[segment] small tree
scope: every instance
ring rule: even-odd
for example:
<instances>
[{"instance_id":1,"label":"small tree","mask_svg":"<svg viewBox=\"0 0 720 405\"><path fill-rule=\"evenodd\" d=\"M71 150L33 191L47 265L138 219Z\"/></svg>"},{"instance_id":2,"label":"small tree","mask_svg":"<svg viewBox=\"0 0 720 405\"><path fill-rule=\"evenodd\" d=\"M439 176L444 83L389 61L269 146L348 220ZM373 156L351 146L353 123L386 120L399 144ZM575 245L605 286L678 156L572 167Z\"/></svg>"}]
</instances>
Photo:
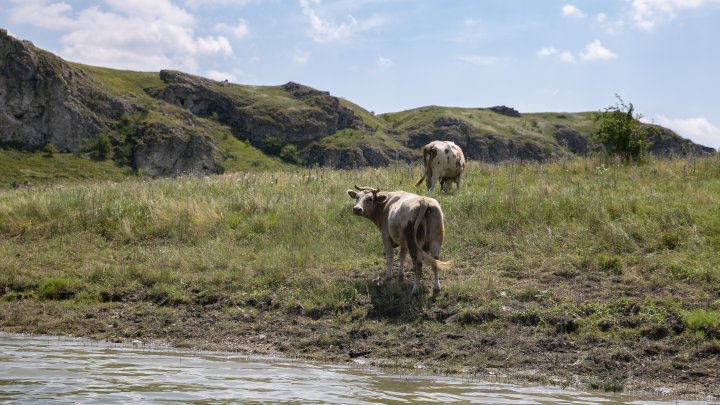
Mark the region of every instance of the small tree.
<instances>
[{"instance_id":1,"label":"small tree","mask_svg":"<svg viewBox=\"0 0 720 405\"><path fill-rule=\"evenodd\" d=\"M649 146L647 139L647 129L638 121L644 116L634 113L633 103L625 104L620 95L616 95L619 103L606 109L593 117L595 122L600 121L600 125L596 133L596 137L600 143L604 146L608 154L619 156L626 162L642 160Z\"/></svg>"},{"instance_id":2,"label":"small tree","mask_svg":"<svg viewBox=\"0 0 720 405\"><path fill-rule=\"evenodd\" d=\"M286 161L296 164L301 164L302 160L299 155L299 152L297 146L293 144L286 144L282 149L280 153L280 157Z\"/></svg>"},{"instance_id":3,"label":"small tree","mask_svg":"<svg viewBox=\"0 0 720 405\"><path fill-rule=\"evenodd\" d=\"M49 143L47 143L42 149L42 151L45 157L53 157L54 154L58 152L57 148L53 145Z\"/></svg>"},{"instance_id":4,"label":"small tree","mask_svg":"<svg viewBox=\"0 0 720 405\"><path fill-rule=\"evenodd\" d=\"M101 134L98 138L96 145L96 151L98 160L105 160L110 157L112 150L112 144L107 134Z\"/></svg>"}]
</instances>

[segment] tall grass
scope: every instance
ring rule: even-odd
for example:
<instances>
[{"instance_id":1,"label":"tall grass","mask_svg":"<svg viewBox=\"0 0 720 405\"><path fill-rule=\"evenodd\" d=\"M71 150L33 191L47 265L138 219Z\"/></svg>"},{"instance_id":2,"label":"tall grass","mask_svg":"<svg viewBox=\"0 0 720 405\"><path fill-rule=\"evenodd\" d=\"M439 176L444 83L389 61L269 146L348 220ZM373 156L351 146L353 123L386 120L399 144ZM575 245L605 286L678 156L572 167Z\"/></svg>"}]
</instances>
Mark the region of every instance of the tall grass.
<instances>
[{"instance_id":1,"label":"tall grass","mask_svg":"<svg viewBox=\"0 0 720 405\"><path fill-rule=\"evenodd\" d=\"M291 311L301 306L313 317L336 313L383 317L413 317L435 304L461 316L463 324L503 319L502 306L515 305L510 321L549 324L568 311L585 319L585 331L603 330L604 323L632 315L618 312L609 302L634 290L644 309L675 295L682 310L695 310L713 297L712 286L720 281L720 158L655 160L640 166L613 165L592 159L562 161L545 164L469 164L461 194L435 194L446 215L446 240L440 257L453 260L455 266L440 275L443 292L439 297L408 297L406 285L378 287L372 281L384 271L380 234L369 221L354 217L345 190L356 185L376 186L384 190L410 190L420 173L419 167L402 166L341 172L321 169L152 180L130 180L122 183L84 184L0 191L0 293L6 299L73 299L87 301L151 301L163 306L215 302ZM642 296L652 296L644 305Z\"/></svg>"}]
</instances>

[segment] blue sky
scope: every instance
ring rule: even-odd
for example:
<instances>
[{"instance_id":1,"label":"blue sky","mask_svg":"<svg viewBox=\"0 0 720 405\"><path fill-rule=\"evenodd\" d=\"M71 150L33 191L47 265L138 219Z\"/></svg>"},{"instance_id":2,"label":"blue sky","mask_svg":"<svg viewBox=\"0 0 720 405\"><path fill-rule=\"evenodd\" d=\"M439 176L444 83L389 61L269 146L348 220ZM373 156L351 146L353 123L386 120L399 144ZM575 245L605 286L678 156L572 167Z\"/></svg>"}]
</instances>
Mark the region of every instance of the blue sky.
<instances>
[{"instance_id":1,"label":"blue sky","mask_svg":"<svg viewBox=\"0 0 720 405\"><path fill-rule=\"evenodd\" d=\"M522 112L555 112L596 111L616 103L615 93L634 105L647 121L667 126L703 145L720 148L720 0L613 0L609 1L499 0L125 0L0 0L0 27L66 59L87 64L142 71L173 69L240 84L275 85L296 81L350 100L375 113L392 112L429 105L472 107L508 105Z\"/></svg>"}]
</instances>

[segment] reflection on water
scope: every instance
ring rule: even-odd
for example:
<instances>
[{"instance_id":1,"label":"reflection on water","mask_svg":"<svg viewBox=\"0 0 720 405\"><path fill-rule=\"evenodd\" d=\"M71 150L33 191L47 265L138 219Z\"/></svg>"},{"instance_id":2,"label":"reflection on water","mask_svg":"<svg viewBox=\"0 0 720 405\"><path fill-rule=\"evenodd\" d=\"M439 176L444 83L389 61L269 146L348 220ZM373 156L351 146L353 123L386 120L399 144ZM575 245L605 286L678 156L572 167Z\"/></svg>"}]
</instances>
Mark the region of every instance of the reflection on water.
<instances>
[{"instance_id":1,"label":"reflection on water","mask_svg":"<svg viewBox=\"0 0 720 405\"><path fill-rule=\"evenodd\" d=\"M30 336L0 333L0 402L44 403L49 402L91 403L240 402L342 403L355 404L386 403L470 403L505 404L659 404L664 402L640 400L630 396L598 394L544 387L529 387L507 384L481 382L433 376L405 376L385 374L376 370L336 365L319 365L277 359L257 358L225 353L192 352L108 344L88 340Z\"/></svg>"}]
</instances>

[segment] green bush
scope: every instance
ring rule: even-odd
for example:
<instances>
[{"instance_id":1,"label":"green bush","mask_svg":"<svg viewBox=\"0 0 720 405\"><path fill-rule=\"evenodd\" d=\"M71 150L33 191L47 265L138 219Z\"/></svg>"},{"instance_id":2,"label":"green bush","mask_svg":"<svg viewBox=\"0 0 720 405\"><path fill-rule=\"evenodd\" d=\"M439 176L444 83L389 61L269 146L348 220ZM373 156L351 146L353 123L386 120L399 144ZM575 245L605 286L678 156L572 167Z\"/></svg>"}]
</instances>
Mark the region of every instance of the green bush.
<instances>
[{"instance_id":1,"label":"green bush","mask_svg":"<svg viewBox=\"0 0 720 405\"><path fill-rule=\"evenodd\" d=\"M54 154L58 152L57 148L53 145L49 143L47 143L42 149L43 155L46 157L53 157Z\"/></svg>"},{"instance_id":2,"label":"green bush","mask_svg":"<svg viewBox=\"0 0 720 405\"><path fill-rule=\"evenodd\" d=\"M292 144L288 144L283 146L280 152L280 158L286 161L296 164L300 164L301 162L298 149L296 145Z\"/></svg>"},{"instance_id":3,"label":"green bush","mask_svg":"<svg viewBox=\"0 0 720 405\"><path fill-rule=\"evenodd\" d=\"M100 160L105 160L109 158L111 154L112 150L112 145L109 137L105 134L101 134L98 138L95 147L96 157Z\"/></svg>"},{"instance_id":4,"label":"green bush","mask_svg":"<svg viewBox=\"0 0 720 405\"><path fill-rule=\"evenodd\" d=\"M606 109L593 117L596 122L600 121L600 126L595 135L598 141L604 146L606 151L609 155L618 156L625 162L636 161L642 160L649 145L647 138L648 129L639 122L643 115L634 113L634 107L632 103L625 104L621 97L616 95L619 103Z\"/></svg>"}]
</instances>

